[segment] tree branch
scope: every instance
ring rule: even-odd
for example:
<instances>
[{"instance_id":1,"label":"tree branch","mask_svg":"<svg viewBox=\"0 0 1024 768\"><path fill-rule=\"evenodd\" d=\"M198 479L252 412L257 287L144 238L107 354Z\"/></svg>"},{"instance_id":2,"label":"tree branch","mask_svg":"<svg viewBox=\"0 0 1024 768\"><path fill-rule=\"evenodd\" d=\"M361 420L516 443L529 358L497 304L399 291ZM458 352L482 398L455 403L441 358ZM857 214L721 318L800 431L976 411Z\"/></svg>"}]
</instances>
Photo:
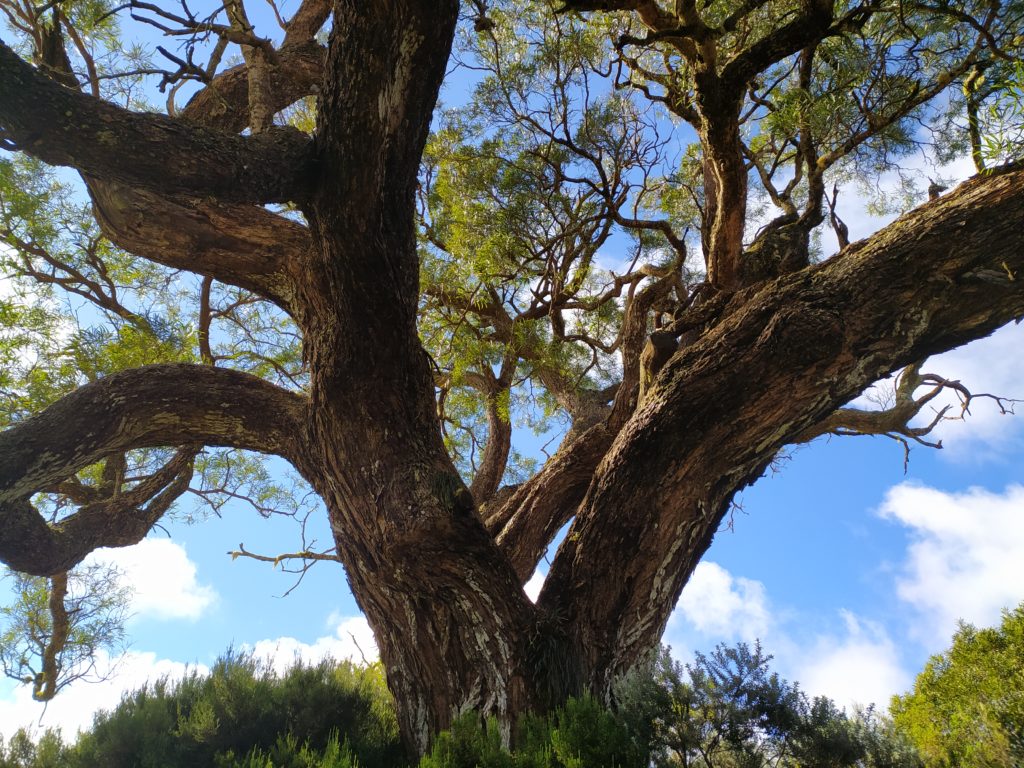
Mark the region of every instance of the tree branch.
<instances>
[{"instance_id":1,"label":"tree branch","mask_svg":"<svg viewBox=\"0 0 1024 768\"><path fill-rule=\"evenodd\" d=\"M229 133L238 133L248 126L248 78L245 64L227 70L216 76L208 86L195 94L178 114L180 119ZM270 69L271 106L275 113L305 97L313 94L323 75L325 49L313 40L304 44L282 47L278 52L278 63Z\"/></svg>"},{"instance_id":2,"label":"tree branch","mask_svg":"<svg viewBox=\"0 0 1024 768\"><path fill-rule=\"evenodd\" d=\"M50 701L56 695L58 688L58 677L61 670L59 658L67 643L71 625L64 601L68 590L68 573L64 571L52 575L50 579L50 587L48 599L48 608L51 616L52 626L51 633L42 655L42 668L33 680L33 699L37 701Z\"/></svg>"},{"instance_id":3,"label":"tree branch","mask_svg":"<svg viewBox=\"0 0 1024 768\"><path fill-rule=\"evenodd\" d=\"M828 31L833 19L834 5L832 0L801 0L802 12L789 23L774 30L739 53L726 64L721 74L721 81L727 89L742 92L753 78L773 64L820 40Z\"/></svg>"},{"instance_id":4,"label":"tree branch","mask_svg":"<svg viewBox=\"0 0 1024 768\"><path fill-rule=\"evenodd\" d=\"M116 489L106 498L86 505L55 524L48 524L27 499L7 504L0 499L0 516L10 516L15 532L26 536L0 540L0 560L11 554L10 566L37 576L65 572L77 564L95 548L128 546L140 542L156 523L188 488L193 472L193 461L199 449L193 447L181 448L168 463L127 490Z\"/></svg>"},{"instance_id":5,"label":"tree branch","mask_svg":"<svg viewBox=\"0 0 1024 768\"><path fill-rule=\"evenodd\" d=\"M598 465L611 444L613 435L603 422L591 427L559 450L534 477L520 486L508 497L490 509L485 506L481 513L486 526L510 561L522 584L528 579L556 533L572 516L584 497Z\"/></svg>"},{"instance_id":6,"label":"tree branch","mask_svg":"<svg viewBox=\"0 0 1024 768\"><path fill-rule=\"evenodd\" d=\"M269 300L293 314L298 274L306 261L311 245L307 227L256 206L172 198L144 189L132 189L113 182L103 182L86 177L97 221L105 236L118 246L134 254L176 269L184 269L216 278L220 282L241 287Z\"/></svg>"},{"instance_id":7,"label":"tree branch","mask_svg":"<svg viewBox=\"0 0 1024 768\"><path fill-rule=\"evenodd\" d=\"M328 0L303 0L298 9L286 25L286 33L281 48L281 54L286 49L313 41L328 19L333 4Z\"/></svg>"},{"instance_id":8,"label":"tree branch","mask_svg":"<svg viewBox=\"0 0 1024 768\"><path fill-rule=\"evenodd\" d=\"M897 368L980 337L1024 315L1024 169L1018 166L970 180L955 191L910 213L866 241L856 243L829 261L737 293L717 325L692 345L676 353L655 380L653 390L616 439L597 472L545 583L540 607L559 612L579 636L580 646L610 661L594 659L597 690L605 690L617 672L615 659L630 660L658 639L681 588L706 550L737 491L757 480L777 452L871 384Z\"/></svg>"},{"instance_id":9,"label":"tree branch","mask_svg":"<svg viewBox=\"0 0 1024 768\"><path fill-rule=\"evenodd\" d=\"M500 376L494 377L492 373L483 392L486 402L485 408L488 426L487 440L480 463L469 489L478 507L489 501L494 495L499 487L506 468L511 447L512 425L508 414L511 381L516 365L516 359L509 351L506 356ZM504 397L504 408L500 403Z\"/></svg>"},{"instance_id":10,"label":"tree branch","mask_svg":"<svg viewBox=\"0 0 1024 768\"><path fill-rule=\"evenodd\" d=\"M10 48L0 42L0 129L17 148L52 165L70 166L95 177L170 194L214 197L225 202L253 202L257 203L299 201L305 198L311 167L311 141L293 129L277 129L252 137L231 136L161 115L131 112L62 86L20 59Z\"/></svg>"},{"instance_id":11,"label":"tree branch","mask_svg":"<svg viewBox=\"0 0 1024 768\"><path fill-rule=\"evenodd\" d=\"M156 519L138 515L138 506L148 501L147 511L160 517L172 501L173 479L163 476L140 484L108 501L85 507L52 529L28 502L35 493L54 487L77 471L114 452L149 447L181 445L231 446L284 456L292 460L298 455L305 399L244 373L204 366L173 364L149 366L114 374L76 390L37 415L0 433L0 560L19 571L44 575L68 569L97 546L124 545L124 536L141 538ZM190 473L192 449L187 458ZM127 525L134 518L139 525Z\"/></svg>"}]
</instances>

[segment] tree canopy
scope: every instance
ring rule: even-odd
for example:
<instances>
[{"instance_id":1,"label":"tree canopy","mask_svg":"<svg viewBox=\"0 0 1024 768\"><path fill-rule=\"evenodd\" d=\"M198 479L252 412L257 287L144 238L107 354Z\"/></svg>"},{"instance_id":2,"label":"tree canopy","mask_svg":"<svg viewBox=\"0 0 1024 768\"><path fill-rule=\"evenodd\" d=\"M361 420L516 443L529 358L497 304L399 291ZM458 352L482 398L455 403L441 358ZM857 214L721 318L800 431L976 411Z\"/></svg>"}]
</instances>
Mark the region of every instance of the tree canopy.
<instances>
[{"instance_id":1,"label":"tree canopy","mask_svg":"<svg viewBox=\"0 0 1024 768\"><path fill-rule=\"evenodd\" d=\"M913 421L945 389L971 404L968 387L923 369L925 359L1024 317L1024 170L1012 162L1019 150L1024 3L927 0L568 0L556 4L523 0L313 0L258 16L240 0L198 8L149 2L0 0L7 26L0 49L0 258L11 285L1 298L0 561L58 585L94 549L138 543L165 515L202 516L180 501L194 498L214 513L231 498L302 519L323 502L335 540L288 553L235 553L294 565L338 559L378 638L404 739L422 750L455 713L474 707L504 722L586 691L610 703L616 685L657 643L674 602L741 489L758 479L783 447L825 434L878 434L927 444L931 424ZM884 204L906 213L880 233L852 244L836 200L892 170L927 143L947 158L968 152L981 174L947 194L912 177ZM512 443L516 423L555 433L561 444L542 467ZM521 590L557 530L571 521L536 606ZM902 370L891 403L873 413L846 406L866 386ZM297 486L268 471L264 455L290 463ZM41 693L59 688L59 665L42 665ZM445 77L462 79L443 105L436 104Z\"/></svg>"},{"instance_id":2,"label":"tree canopy","mask_svg":"<svg viewBox=\"0 0 1024 768\"><path fill-rule=\"evenodd\" d=\"M962 623L949 649L932 657L917 678L912 691L893 699L891 710L895 721L913 741L929 766L1016 766L1024 759L1024 605L1005 612L1000 626L980 629Z\"/></svg>"}]
</instances>

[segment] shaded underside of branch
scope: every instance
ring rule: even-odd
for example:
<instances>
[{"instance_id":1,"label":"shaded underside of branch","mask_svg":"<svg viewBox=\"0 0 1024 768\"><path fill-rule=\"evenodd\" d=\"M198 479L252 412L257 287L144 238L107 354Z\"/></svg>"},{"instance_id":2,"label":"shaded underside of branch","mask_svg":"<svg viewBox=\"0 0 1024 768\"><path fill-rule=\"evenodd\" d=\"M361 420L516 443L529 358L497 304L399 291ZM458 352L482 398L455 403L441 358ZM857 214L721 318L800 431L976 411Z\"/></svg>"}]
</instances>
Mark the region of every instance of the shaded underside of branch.
<instances>
[{"instance_id":1,"label":"shaded underside of branch","mask_svg":"<svg viewBox=\"0 0 1024 768\"><path fill-rule=\"evenodd\" d=\"M130 189L119 184L86 178L97 220L103 232L113 243L134 254L176 269L184 269L213 277L223 283L238 286L270 300L287 311L294 313L295 286L311 245L308 230L300 224L256 206L184 199L176 200L145 189Z\"/></svg>"},{"instance_id":2,"label":"shaded underside of branch","mask_svg":"<svg viewBox=\"0 0 1024 768\"><path fill-rule=\"evenodd\" d=\"M148 366L112 375L78 389L35 416L0 433L0 559L17 570L44 575L68 569L97 546L120 546L140 540L173 500L187 488L192 458L201 445L231 446L294 458L298 453L305 406L305 399L245 373L196 365L176 364ZM55 527L50 525L33 508L29 500L36 493L56 487L76 472L118 451L162 446L195 446L179 450L179 457L158 474L115 499L87 505Z\"/></svg>"},{"instance_id":3,"label":"shaded underside of branch","mask_svg":"<svg viewBox=\"0 0 1024 768\"><path fill-rule=\"evenodd\" d=\"M169 194L217 197L221 201L262 203L297 201L305 198L312 160L310 140L294 129L276 129L251 137L234 136L161 115L129 111L60 85L19 58L15 52L0 42L0 128L18 148L51 165L69 166L96 177Z\"/></svg>"}]
</instances>

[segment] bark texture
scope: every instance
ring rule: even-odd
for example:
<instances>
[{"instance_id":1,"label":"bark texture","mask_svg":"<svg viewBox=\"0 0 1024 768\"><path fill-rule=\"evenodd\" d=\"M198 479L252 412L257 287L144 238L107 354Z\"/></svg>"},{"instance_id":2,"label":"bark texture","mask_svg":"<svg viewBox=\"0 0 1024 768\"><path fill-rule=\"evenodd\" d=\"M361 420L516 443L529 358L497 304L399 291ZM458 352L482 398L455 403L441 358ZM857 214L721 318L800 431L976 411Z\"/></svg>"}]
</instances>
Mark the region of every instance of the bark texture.
<instances>
[{"instance_id":1,"label":"bark texture","mask_svg":"<svg viewBox=\"0 0 1024 768\"><path fill-rule=\"evenodd\" d=\"M122 546L142 538L191 475L192 458L202 446L230 446L284 456L322 496L353 593L374 628L407 742L418 751L460 711L476 708L510 725L526 709L546 706L584 688L610 700L613 681L657 643L674 603L738 492L758 478L779 449L835 422L837 409L881 376L1024 317L1024 170L1014 166L974 179L820 265L751 270L761 250L743 250L747 173L739 148L739 108L744 90L758 71L836 31L831 4L807 0L789 23L724 64L714 47L743 17L704 27L694 3L679 2L676 15L647 0L570 1L568 10L630 10L697 67L698 104L679 111L698 122L706 155L708 287L651 342L648 313L678 287L665 276L629 297L622 330L623 379L604 391L576 391L524 343L523 357L575 421L569 439L539 473L516 489L497 489L508 455L509 427L494 399L484 471L469 490L445 450L436 407L434 370L416 332L420 296L414 199L419 164L459 14L457 0L336 0L327 52L312 40L328 14L325 2L306 0L290 23L278 54L220 74L176 118L127 112L60 85L0 44L0 128L9 143L49 163L71 165L85 176L102 230L112 241L143 257L209 278L252 291L290 313L302 331L311 384L301 396L244 374L206 366L164 365L126 371L89 384L0 435L0 561L40 576L65 572L98 546ZM30 504L34 494L74 484L75 473L118 452L145 447L176 448L164 467L123 495L89 501L63 520L48 520ZM319 123L313 139L269 127L269 114L317 90ZM521 591L555 532L573 519L536 607ZM308 226L261 207L271 201L295 202ZM481 385L497 399L514 377L505 369ZM813 200L792 241L804 246L815 212ZM493 332L515 335L498 302ZM255 97L251 66L263 69ZM254 136L236 135L245 128L267 128Z\"/></svg>"}]
</instances>

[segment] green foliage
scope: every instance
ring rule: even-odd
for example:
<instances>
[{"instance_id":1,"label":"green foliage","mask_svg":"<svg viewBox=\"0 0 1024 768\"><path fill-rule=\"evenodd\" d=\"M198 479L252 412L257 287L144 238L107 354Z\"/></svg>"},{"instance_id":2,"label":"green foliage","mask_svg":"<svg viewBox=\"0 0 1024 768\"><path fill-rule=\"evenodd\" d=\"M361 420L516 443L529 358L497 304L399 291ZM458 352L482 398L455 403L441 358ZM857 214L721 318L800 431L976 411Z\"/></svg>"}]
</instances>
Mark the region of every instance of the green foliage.
<instances>
[{"instance_id":1,"label":"green foliage","mask_svg":"<svg viewBox=\"0 0 1024 768\"><path fill-rule=\"evenodd\" d=\"M81 736L68 759L68 766L167 768L203 765L230 767L283 766L331 768L356 764L365 768L401 765L402 757L394 712L379 666L364 668L345 662L304 666L296 664L280 677L251 657L230 653L215 664L208 677L193 673L177 683L158 681L126 695L116 710L98 715L91 730Z\"/></svg>"},{"instance_id":2,"label":"green foliage","mask_svg":"<svg viewBox=\"0 0 1024 768\"><path fill-rule=\"evenodd\" d=\"M922 768L916 750L890 720L870 708L848 714L825 696L812 700L769 669L770 657L759 648L741 643L733 647L720 646L685 666L673 660L665 648L619 683L615 691L617 709L611 713L591 698L571 699L547 717L528 716L520 723L511 753L503 748L502 734L496 721L481 722L475 714L464 715L449 731L439 735L430 754L422 759L420 768L592 768L603 766L628 766L736 768Z\"/></svg>"},{"instance_id":3,"label":"green foliage","mask_svg":"<svg viewBox=\"0 0 1024 768\"><path fill-rule=\"evenodd\" d=\"M56 664L59 672L54 684L56 691L75 680L97 680L94 668L96 652L102 650L115 654L123 648L125 636L124 626L131 590L120 584L118 571L111 566L99 564L83 564L68 574L68 591L63 602L68 624L67 637L54 638L54 619L49 605L50 595L48 579L12 572L7 573L15 598L11 605L0 607L0 669L7 677L30 684L41 678L47 648L56 648Z\"/></svg>"},{"instance_id":4,"label":"green foliage","mask_svg":"<svg viewBox=\"0 0 1024 768\"><path fill-rule=\"evenodd\" d=\"M420 768L495 768L513 768L517 764L514 758L502 747L502 736L497 721L490 719L484 724L480 723L478 716L473 713L467 713L454 722L449 730L438 735L430 753L422 758L419 764Z\"/></svg>"},{"instance_id":5,"label":"green foliage","mask_svg":"<svg viewBox=\"0 0 1024 768\"><path fill-rule=\"evenodd\" d=\"M647 765L647 753L634 742L624 724L614 715L603 708L592 698L571 699L556 713L551 730L551 747L557 764L569 768L586 768L590 766L604 766L608 768L627 768Z\"/></svg>"},{"instance_id":6,"label":"green foliage","mask_svg":"<svg viewBox=\"0 0 1024 768\"><path fill-rule=\"evenodd\" d=\"M233 753L216 757L215 768L358 768L363 765L352 750L348 741L339 742L337 734L333 733L322 750L315 749L307 743L300 744L293 735L287 734L279 737L273 746L265 750L255 748L242 759L235 758Z\"/></svg>"},{"instance_id":7,"label":"green foliage","mask_svg":"<svg viewBox=\"0 0 1024 768\"><path fill-rule=\"evenodd\" d=\"M931 658L916 680L912 691L893 699L891 709L895 723L905 731L920 751L929 768L957 768L961 766L982 766L986 768L1007 768L1024 764L1024 608L1024 604L1011 611L1005 612L1000 627L980 629L961 623L948 650Z\"/></svg>"},{"instance_id":8,"label":"green foliage","mask_svg":"<svg viewBox=\"0 0 1024 768\"><path fill-rule=\"evenodd\" d=\"M917 752L893 722L870 709L847 713L823 696L812 701L769 669L770 655L741 643L734 647L720 646L685 666L673 660L665 648L615 686L616 708L610 711L592 697L571 699L545 715L527 714L510 733L495 720L467 712L435 738L431 751L418 762L419 768L669 768L684 766L727 768L922 768ZM324 663L311 667L296 665L279 677L250 657L231 653L218 661L208 677L194 673L174 684L161 680L125 695L117 709L97 716L92 728L70 746L48 731L35 744L27 733L17 734L5 750L0 742L0 768L89 768L207 766L218 768L399 768L406 764L398 742L397 723L380 665L361 667L348 663Z\"/></svg>"},{"instance_id":9,"label":"green foliage","mask_svg":"<svg viewBox=\"0 0 1024 768\"><path fill-rule=\"evenodd\" d=\"M635 741L622 717L608 711L591 697L571 699L547 717L529 716L521 722L515 739L516 747L510 752L502 746L505 739L497 722L493 718L484 723L474 713L467 713L453 723L452 728L438 736L430 753L422 758L419 768L628 768L646 766L648 762L646 746Z\"/></svg>"},{"instance_id":10,"label":"green foliage","mask_svg":"<svg viewBox=\"0 0 1024 768\"><path fill-rule=\"evenodd\" d=\"M980 118L983 122L981 129L982 154L986 162L993 165L1020 159L1024 149L1024 62L1019 60L1008 63L1000 62L989 72L978 76L981 81L976 87L983 88L988 94L983 103ZM986 87L986 81L993 84Z\"/></svg>"},{"instance_id":11,"label":"green foliage","mask_svg":"<svg viewBox=\"0 0 1024 768\"><path fill-rule=\"evenodd\" d=\"M920 768L920 760L903 735L890 722L870 708L848 714L824 696L810 700L799 689L770 670L770 658L757 643L753 648L741 643L733 647L721 645L708 655L697 654L694 663L684 666L672 659L665 648L652 660L649 670L626 679L617 695L629 717L634 738L651 746L651 763L658 768L699 765L703 768L803 768L810 765L825 768Z\"/></svg>"},{"instance_id":12,"label":"green foliage","mask_svg":"<svg viewBox=\"0 0 1024 768\"><path fill-rule=\"evenodd\" d=\"M64 743L59 732L48 729L41 734L38 741L34 741L30 733L22 729L18 729L6 745L0 735L0 768L64 768L68 750L68 745Z\"/></svg>"}]
</instances>

